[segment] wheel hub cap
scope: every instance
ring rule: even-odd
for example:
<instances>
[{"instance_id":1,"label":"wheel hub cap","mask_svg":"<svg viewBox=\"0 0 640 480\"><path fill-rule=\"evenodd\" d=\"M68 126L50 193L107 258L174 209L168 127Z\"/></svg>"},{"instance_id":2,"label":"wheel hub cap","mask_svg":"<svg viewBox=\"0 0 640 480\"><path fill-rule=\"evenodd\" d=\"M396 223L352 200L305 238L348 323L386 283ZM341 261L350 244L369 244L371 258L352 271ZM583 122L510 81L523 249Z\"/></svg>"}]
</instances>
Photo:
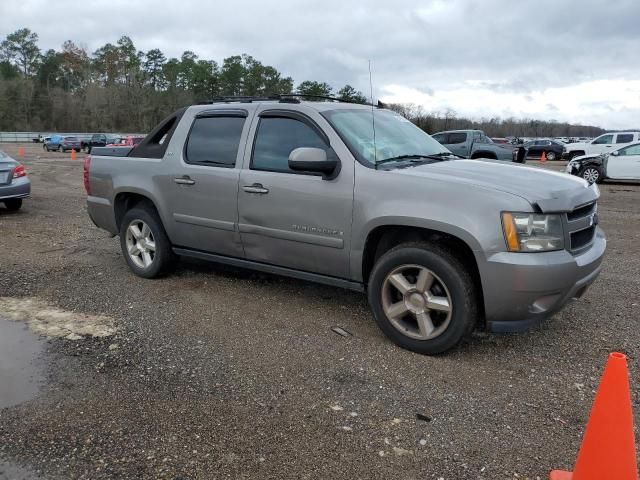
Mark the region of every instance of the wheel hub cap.
<instances>
[{"instance_id":1,"label":"wheel hub cap","mask_svg":"<svg viewBox=\"0 0 640 480\"><path fill-rule=\"evenodd\" d=\"M426 300L421 293L416 292L405 296L404 298L407 306L407 309L413 313L420 313L424 311L426 306Z\"/></svg>"}]
</instances>

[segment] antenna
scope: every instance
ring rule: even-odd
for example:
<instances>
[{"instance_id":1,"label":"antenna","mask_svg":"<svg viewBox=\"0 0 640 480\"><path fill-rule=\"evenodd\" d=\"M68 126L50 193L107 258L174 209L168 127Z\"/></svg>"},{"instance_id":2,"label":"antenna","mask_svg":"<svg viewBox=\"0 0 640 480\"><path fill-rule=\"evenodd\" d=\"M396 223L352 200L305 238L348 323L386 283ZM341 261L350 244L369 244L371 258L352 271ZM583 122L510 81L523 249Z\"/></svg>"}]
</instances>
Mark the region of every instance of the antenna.
<instances>
[{"instance_id":1,"label":"antenna","mask_svg":"<svg viewBox=\"0 0 640 480\"><path fill-rule=\"evenodd\" d=\"M369 69L370 91L371 110L372 120L373 135L374 155L374 163L378 162L377 161L377 151L376 142L375 121L373 99L372 74L371 71L371 61L369 58L368 63Z\"/></svg>"}]
</instances>

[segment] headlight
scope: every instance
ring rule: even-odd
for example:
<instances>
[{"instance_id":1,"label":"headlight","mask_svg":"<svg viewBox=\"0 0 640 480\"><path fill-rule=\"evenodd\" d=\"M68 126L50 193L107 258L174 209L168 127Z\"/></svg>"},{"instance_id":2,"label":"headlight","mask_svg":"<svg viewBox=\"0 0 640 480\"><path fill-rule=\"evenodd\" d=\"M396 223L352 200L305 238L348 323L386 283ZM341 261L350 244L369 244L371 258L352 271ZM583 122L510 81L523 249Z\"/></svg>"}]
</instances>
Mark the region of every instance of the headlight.
<instances>
[{"instance_id":1,"label":"headlight","mask_svg":"<svg viewBox=\"0 0 640 480\"><path fill-rule=\"evenodd\" d=\"M505 212L501 214L504 234L508 249L514 252L536 252L560 250L564 248L564 239L562 221L560 215L556 214L549 214L519 213Z\"/></svg>"}]
</instances>

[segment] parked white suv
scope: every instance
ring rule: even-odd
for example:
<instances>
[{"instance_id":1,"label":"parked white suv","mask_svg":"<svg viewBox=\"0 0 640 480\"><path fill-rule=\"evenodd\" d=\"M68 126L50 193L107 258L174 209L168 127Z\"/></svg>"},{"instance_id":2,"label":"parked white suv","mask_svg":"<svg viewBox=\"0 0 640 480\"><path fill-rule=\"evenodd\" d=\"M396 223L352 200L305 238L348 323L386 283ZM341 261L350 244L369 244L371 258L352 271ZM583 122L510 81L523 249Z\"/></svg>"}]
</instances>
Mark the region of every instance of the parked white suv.
<instances>
[{"instance_id":1,"label":"parked white suv","mask_svg":"<svg viewBox=\"0 0 640 480\"><path fill-rule=\"evenodd\" d=\"M566 145L566 150L562 157L570 160L577 156L602 154L607 153L612 150L632 143L640 141L640 132L618 132L614 133L606 133L588 142L580 143L574 143Z\"/></svg>"}]
</instances>

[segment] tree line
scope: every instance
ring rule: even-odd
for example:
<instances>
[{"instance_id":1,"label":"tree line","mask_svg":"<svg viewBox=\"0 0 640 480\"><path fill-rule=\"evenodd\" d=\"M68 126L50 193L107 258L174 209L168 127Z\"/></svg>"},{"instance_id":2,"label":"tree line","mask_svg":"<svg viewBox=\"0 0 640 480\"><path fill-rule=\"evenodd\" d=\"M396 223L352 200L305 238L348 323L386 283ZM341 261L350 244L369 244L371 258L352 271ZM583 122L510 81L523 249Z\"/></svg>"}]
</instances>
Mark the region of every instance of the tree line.
<instances>
[{"instance_id":1,"label":"tree line","mask_svg":"<svg viewBox=\"0 0 640 480\"><path fill-rule=\"evenodd\" d=\"M38 47L38 35L25 27L8 35L0 44L0 130L15 131L111 131L146 132L169 113L181 107L223 96L244 95L253 96L297 93L303 95L333 96L349 102L366 103L368 99L359 91L348 84L336 90L326 82L306 80L295 85L292 78L246 54L227 57L220 62L201 58L192 51L186 51L178 58L167 58L161 50L139 51L128 36L123 36L114 43L107 43L91 53L68 39L59 50L50 49L44 52ZM604 131L600 128L530 120L496 119L476 121L459 117L451 109L444 112L426 112L423 108L410 105L390 105L428 133L455 128L482 128L491 136L594 136Z\"/></svg>"},{"instance_id":2,"label":"tree line","mask_svg":"<svg viewBox=\"0 0 640 480\"><path fill-rule=\"evenodd\" d=\"M534 119L517 119L512 117L504 119L495 117L491 118L471 119L458 116L454 110L448 109L441 111L427 112L423 107L410 104L387 104L386 107L404 116L426 132L431 133L449 130L468 129L475 129L484 131L490 137L559 137L595 137L606 132L602 128L594 126L578 125L553 120L545 121Z\"/></svg>"}]
</instances>

